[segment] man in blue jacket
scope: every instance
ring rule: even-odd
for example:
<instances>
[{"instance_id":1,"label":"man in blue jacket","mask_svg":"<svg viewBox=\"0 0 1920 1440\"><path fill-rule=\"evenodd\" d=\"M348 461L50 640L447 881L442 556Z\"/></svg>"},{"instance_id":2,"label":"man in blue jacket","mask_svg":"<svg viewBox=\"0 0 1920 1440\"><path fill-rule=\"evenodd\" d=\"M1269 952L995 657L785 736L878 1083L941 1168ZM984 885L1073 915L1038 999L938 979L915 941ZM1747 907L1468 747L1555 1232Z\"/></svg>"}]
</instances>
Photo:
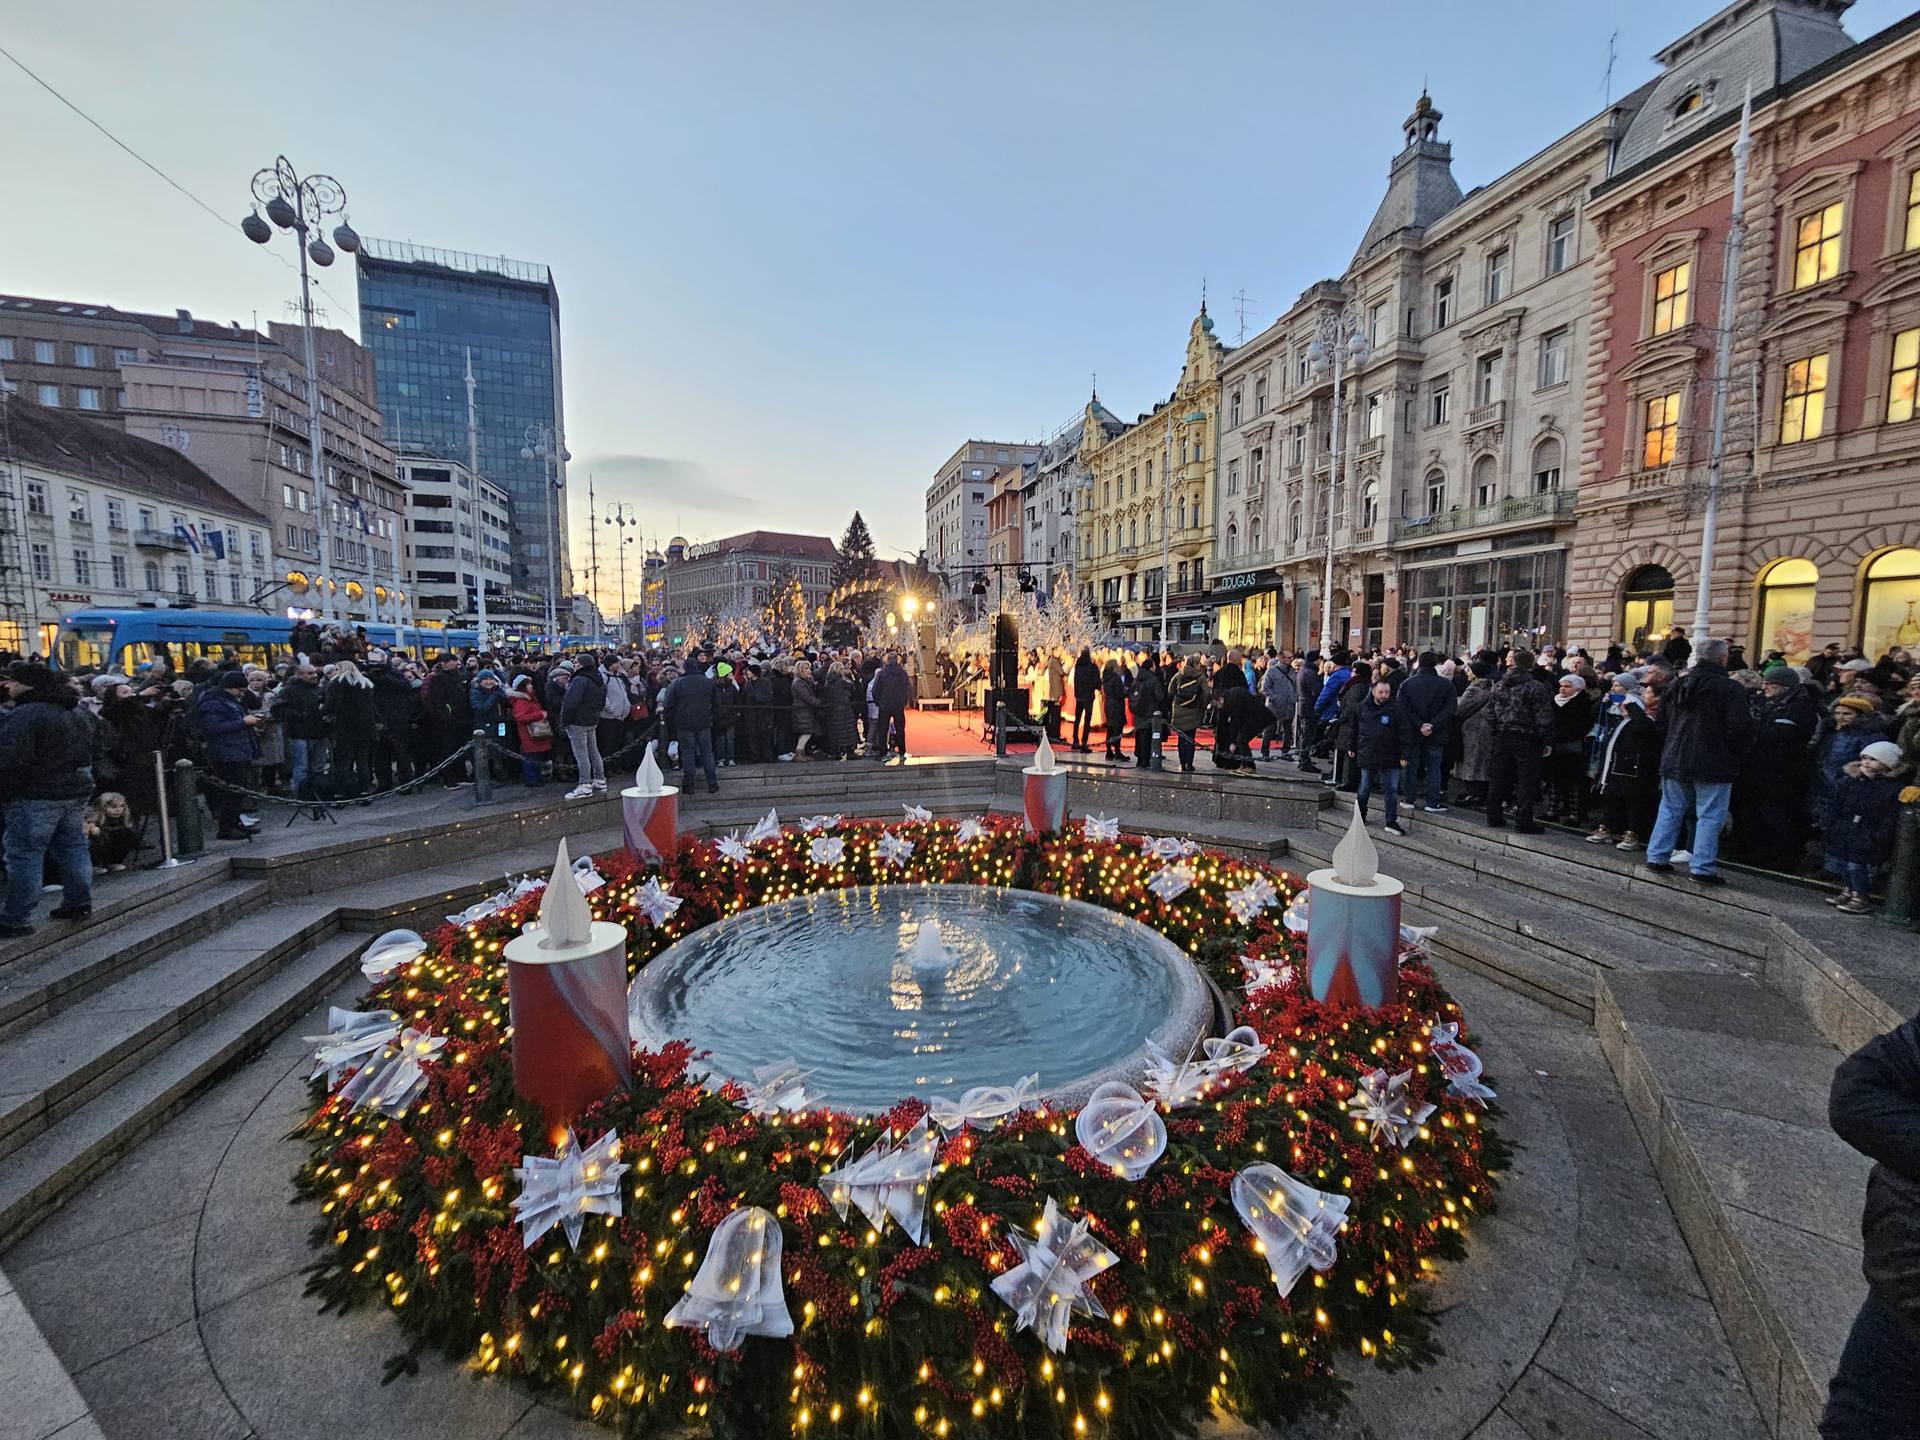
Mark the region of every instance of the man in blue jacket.
<instances>
[{"instance_id":1,"label":"man in blue jacket","mask_svg":"<svg viewBox=\"0 0 1920 1440\"><path fill-rule=\"evenodd\" d=\"M1330 658L1334 667L1321 682L1313 704L1314 736L1303 744L1301 769L1309 773L1319 773L1318 768L1311 764L1311 749L1321 735L1329 731L1338 723L1342 694L1353 673L1349 657L1345 651L1335 650Z\"/></svg>"},{"instance_id":2,"label":"man in blue jacket","mask_svg":"<svg viewBox=\"0 0 1920 1440\"><path fill-rule=\"evenodd\" d=\"M50 855L63 881L63 903L51 913L56 919L83 919L91 913L91 867L88 842L83 830L84 812L93 789L94 726L90 716L77 708L79 696L74 688L39 661L14 663L5 684L15 708L0 719L0 805L4 805L7 884L4 908L0 908L0 938L32 934L31 920L40 897L46 861Z\"/></svg>"},{"instance_id":3,"label":"man in blue jacket","mask_svg":"<svg viewBox=\"0 0 1920 1440\"><path fill-rule=\"evenodd\" d=\"M1438 673L1440 656L1430 650L1419 657L1417 671L1403 682L1396 697L1413 731L1409 744L1406 784L1408 802L1412 802L1416 789L1425 788L1424 810L1429 813L1445 813L1443 769L1457 699L1451 683Z\"/></svg>"},{"instance_id":4,"label":"man in blue jacket","mask_svg":"<svg viewBox=\"0 0 1920 1440\"><path fill-rule=\"evenodd\" d=\"M197 693L189 718L203 740L209 770L220 783L209 787L208 802L218 823L216 838L226 840L250 839L252 831L240 821L244 801L239 791L249 785L252 763L258 753L253 731L267 718L259 712L248 712L238 696L248 688L244 674L237 670L227 672Z\"/></svg>"}]
</instances>

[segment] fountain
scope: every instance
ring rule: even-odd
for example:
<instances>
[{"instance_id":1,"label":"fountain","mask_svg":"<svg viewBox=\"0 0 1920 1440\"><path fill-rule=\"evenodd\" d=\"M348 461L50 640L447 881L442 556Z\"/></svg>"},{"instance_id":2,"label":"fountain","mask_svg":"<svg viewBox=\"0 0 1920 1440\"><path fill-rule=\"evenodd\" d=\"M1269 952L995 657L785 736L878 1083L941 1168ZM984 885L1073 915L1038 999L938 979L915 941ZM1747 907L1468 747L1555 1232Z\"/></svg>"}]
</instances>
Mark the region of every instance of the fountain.
<instances>
[{"instance_id":1,"label":"fountain","mask_svg":"<svg viewBox=\"0 0 1920 1440\"><path fill-rule=\"evenodd\" d=\"M875 1114L909 1095L948 1102L984 1085L1013 1087L1040 1071L1039 1103L1077 1105L1105 1081L1140 1082L1149 1061L1149 1044L1186 1054L1212 1020L1212 992L1178 946L1133 919L1083 902L1026 891L934 884L842 888L786 899L726 917L667 948L645 968L630 989L629 1018L635 1042L651 1049L681 1038L708 1054L703 1064L715 1078L752 1082L756 1068L787 1056L809 1074L809 1097L838 1109Z\"/></svg>"}]
</instances>

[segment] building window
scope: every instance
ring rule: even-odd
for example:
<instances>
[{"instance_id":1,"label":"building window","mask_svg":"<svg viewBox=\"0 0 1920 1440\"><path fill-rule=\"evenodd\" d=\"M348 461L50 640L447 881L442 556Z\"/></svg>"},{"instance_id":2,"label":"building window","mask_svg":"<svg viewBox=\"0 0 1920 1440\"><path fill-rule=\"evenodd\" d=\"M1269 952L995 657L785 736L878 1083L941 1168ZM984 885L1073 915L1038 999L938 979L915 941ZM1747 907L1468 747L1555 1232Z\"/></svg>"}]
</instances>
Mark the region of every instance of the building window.
<instances>
[{"instance_id":1,"label":"building window","mask_svg":"<svg viewBox=\"0 0 1920 1440\"><path fill-rule=\"evenodd\" d=\"M1546 270L1549 275L1561 273L1571 264L1574 258L1575 216L1567 215L1552 219L1548 224L1547 239Z\"/></svg>"},{"instance_id":2,"label":"building window","mask_svg":"<svg viewBox=\"0 0 1920 1440\"><path fill-rule=\"evenodd\" d=\"M1425 484L1425 516L1430 517L1438 516L1446 507L1446 482L1443 474L1437 471L1429 474Z\"/></svg>"},{"instance_id":3,"label":"building window","mask_svg":"<svg viewBox=\"0 0 1920 1440\"><path fill-rule=\"evenodd\" d=\"M37 386L38 403L45 407L56 408L61 405L61 390L59 385L42 383Z\"/></svg>"},{"instance_id":4,"label":"building window","mask_svg":"<svg viewBox=\"0 0 1920 1440\"><path fill-rule=\"evenodd\" d=\"M1845 202L1836 201L1815 212L1801 217L1796 227L1792 289L1802 289L1829 280L1839 273Z\"/></svg>"},{"instance_id":5,"label":"building window","mask_svg":"<svg viewBox=\"0 0 1920 1440\"><path fill-rule=\"evenodd\" d=\"M25 485L27 513L31 515L46 515L50 513L47 487L44 481L28 480Z\"/></svg>"},{"instance_id":6,"label":"building window","mask_svg":"<svg viewBox=\"0 0 1920 1440\"><path fill-rule=\"evenodd\" d=\"M1254 413L1256 417L1264 414L1267 407L1267 382L1264 376L1256 378L1254 390Z\"/></svg>"},{"instance_id":7,"label":"building window","mask_svg":"<svg viewBox=\"0 0 1920 1440\"><path fill-rule=\"evenodd\" d=\"M1367 439L1377 439L1384 435L1386 410L1383 392L1375 392L1366 396L1365 409L1365 427L1364 434Z\"/></svg>"},{"instance_id":8,"label":"building window","mask_svg":"<svg viewBox=\"0 0 1920 1440\"><path fill-rule=\"evenodd\" d=\"M1497 353L1479 358L1476 369L1476 395L1475 404L1482 407L1490 405L1499 398L1501 354Z\"/></svg>"},{"instance_id":9,"label":"building window","mask_svg":"<svg viewBox=\"0 0 1920 1440\"><path fill-rule=\"evenodd\" d=\"M1543 336L1540 343L1539 383L1542 390L1565 383L1568 378L1570 331L1562 327Z\"/></svg>"},{"instance_id":10,"label":"building window","mask_svg":"<svg viewBox=\"0 0 1920 1440\"><path fill-rule=\"evenodd\" d=\"M67 499L70 523L91 524L91 514L88 494L85 490L69 487L67 494Z\"/></svg>"},{"instance_id":11,"label":"building window","mask_svg":"<svg viewBox=\"0 0 1920 1440\"><path fill-rule=\"evenodd\" d=\"M1657 273L1654 279L1652 335L1663 335L1683 327L1688 323L1691 263L1685 261Z\"/></svg>"},{"instance_id":12,"label":"building window","mask_svg":"<svg viewBox=\"0 0 1920 1440\"><path fill-rule=\"evenodd\" d=\"M1429 425L1436 426L1446 424L1450 417L1450 381L1444 379L1433 383L1430 393L1429 418Z\"/></svg>"},{"instance_id":13,"label":"building window","mask_svg":"<svg viewBox=\"0 0 1920 1440\"><path fill-rule=\"evenodd\" d=\"M1550 439L1542 442L1535 450L1533 464L1533 493L1538 495L1559 491L1562 471L1562 450L1559 440Z\"/></svg>"},{"instance_id":14,"label":"building window","mask_svg":"<svg viewBox=\"0 0 1920 1440\"><path fill-rule=\"evenodd\" d=\"M95 346L84 344L75 344L73 348L73 362L76 367L93 368L97 365Z\"/></svg>"},{"instance_id":15,"label":"building window","mask_svg":"<svg viewBox=\"0 0 1920 1440\"><path fill-rule=\"evenodd\" d=\"M1667 635L1673 623L1674 582L1670 573L1661 566L1647 565L1635 570L1627 579L1623 592L1620 630L1623 641L1635 653L1654 649Z\"/></svg>"},{"instance_id":16,"label":"building window","mask_svg":"<svg viewBox=\"0 0 1920 1440\"><path fill-rule=\"evenodd\" d=\"M143 575L145 588L150 591L157 592L161 589L161 572L158 563L154 561L146 561L143 567Z\"/></svg>"},{"instance_id":17,"label":"building window","mask_svg":"<svg viewBox=\"0 0 1920 1440\"><path fill-rule=\"evenodd\" d=\"M1433 290L1432 312L1433 316L1433 329L1437 331L1446 327L1453 319L1453 298L1454 282L1451 276L1434 283Z\"/></svg>"},{"instance_id":18,"label":"building window","mask_svg":"<svg viewBox=\"0 0 1920 1440\"><path fill-rule=\"evenodd\" d=\"M102 408L102 394L100 389L92 387L79 387L76 392L76 403L78 408L85 410L97 411Z\"/></svg>"},{"instance_id":19,"label":"building window","mask_svg":"<svg viewBox=\"0 0 1920 1440\"><path fill-rule=\"evenodd\" d=\"M1238 552L1238 528L1235 522L1229 521L1226 532L1225 543L1225 552L1228 559L1234 559Z\"/></svg>"},{"instance_id":20,"label":"building window","mask_svg":"<svg viewBox=\"0 0 1920 1440\"><path fill-rule=\"evenodd\" d=\"M1510 270L1511 250L1504 246L1487 256L1485 282L1486 304L1490 306L1499 303L1510 293Z\"/></svg>"},{"instance_id":21,"label":"building window","mask_svg":"<svg viewBox=\"0 0 1920 1440\"><path fill-rule=\"evenodd\" d=\"M1804 664L1812 652L1815 592L1819 572L1813 562L1800 558L1784 558L1769 564L1758 578L1757 615L1755 652L1760 655L1779 650L1789 665Z\"/></svg>"},{"instance_id":22,"label":"building window","mask_svg":"<svg viewBox=\"0 0 1920 1440\"><path fill-rule=\"evenodd\" d=\"M1673 461L1677 445L1677 433L1681 399L1680 392L1671 392L1645 401L1643 425L1642 468L1651 469L1666 466Z\"/></svg>"},{"instance_id":23,"label":"building window","mask_svg":"<svg viewBox=\"0 0 1920 1440\"><path fill-rule=\"evenodd\" d=\"M126 557L118 554L110 556L110 569L113 587L120 590L125 590L128 585L128 566Z\"/></svg>"},{"instance_id":24,"label":"building window","mask_svg":"<svg viewBox=\"0 0 1920 1440\"><path fill-rule=\"evenodd\" d=\"M238 572L230 572L228 578L229 597L232 602L239 603L242 598L242 578Z\"/></svg>"},{"instance_id":25,"label":"building window","mask_svg":"<svg viewBox=\"0 0 1920 1440\"><path fill-rule=\"evenodd\" d=\"M1362 506L1360 523L1363 528L1369 528L1375 525L1379 518L1379 504L1380 488L1378 480L1368 480L1363 488L1362 495Z\"/></svg>"},{"instance_id":26,"label":"building window","mask_svg":"<svg viewBox=\"0 0 1920 1440\"><path fill-rule=\"evenodd\" d=\"M74 577L77 584L88 585L92 583L92 555L88 550L79 549L74 552Z\"/></svg>"},{"instance_id":27,"label":"building window","mask_svg":"<svg viewBox=\"0 0 1920 1440\"><path fill-rule=\"evenodd\" d=\"M1303 387L1307 385L1311 371L1311 362L1306 350L1302 349L1296 356L1295 363L1295 383L1297 387Z\"/></svg>"},{"instance_id":28,"label":"building window","mask_svg":"<svg viewBox=\"0 0 1920 1440\"><path fill-rule=\"evenodd\" d=\"M1228 466L1226 493L1231 496L1238 493L1240 474L1238 462L1230 462ZM1184 508L1184 498L1181 503Z\"/></svg>"},{"instance_id":29,"label":"building window","mask_svg":"<svg viewBox=\"0 0 1920 1440\"><path fill-rule=\"evenodd\" d=\"M1252 486L1257 489L1264 481L1264 447L1256 447L1251 451L1250 462L1250 474Z\"/></svg>"},{"instance_id":30,"label":"building window","mask_svg":"<svg viewBox=\"0 0 1920 1440\"><path fill-rule=\"evenodd\" d=\"M251 531L249 535L249 551L251 560L255 566L261 565L264 561L263 539L259 531Z\"/></svg>"},{"instance_id":31,"label":"building window","mask_svg":"<svg viewBox=\"0 0 1920 1440\"><path fill-rule=\"evenodd\" d=\"M295 493L292 486L283 483L283 508L290 510L295 509Z\"/></svg>"},{"instance_id":32,"label":"building window","mask_svg":"<svg viewBox=\"0 0 1920 1440\"><path fill-rule=\"evenodd\" d=\"M1484 508L1493 504L1500 498L1496 464L1492 456L1482 456L1475 463L1473 474L1474 504L1476 508Z\"/></svg>"},{"instance_id":33,"label":"building window","mask_svg":"<svg viewBox=\"0 0 1920 1440\"><path fill-rule=\"evenodd\" d=\"M34 541L30 547L32 573L35 580L44 583L51 583L54 578L51 548L49 544Z\"/></svg>"},{"instance_id":34,"label":"building window","mask_svg":"<svg viewBox=\"0 0 1920 1440\"><path fill-rule=\"evenodd\" d=\"M184 564L180 564L173 567L174 588L177 594L184 597L191 597L190 579L188 567Z\"/></svg>"},{"instance_id":35,"label":"building window","mask_svg":"<svg viewBox=\"0 0 1920 1440\"><path fill-rule=\"evenodd\" d=\"M1297 423L1292 429L1290 445L1290 464L1296 468L1304 465L1306 442L1306 425Z\"/></svg>"},{"instance_id":36,"label":"building window","mask_svg":"<svg viewBox=\"0 0 1920 1440\"><path fill-rule=\"evenodd\" d=\"M207 569L203 572L204 590L205 597L211 601L218 601L218 576L216 571L212 569Z\"/></svg>"},{"instance_id":37,"label":"building window","mask_svg":"<svg viewBox=\"0 0 1920 1440\"><path fill-rule=\"evenodd\" d=\"M122 531L126 529L124 504L119 498L109 496L106 502L107 520L109 530Z\"/></svg>"},{"instance_id":38,"label":"building window","mask_svg":"<svg viewBox=\"0 0 1920 1440\"><path fill-rule=\"evenodd\" d=\"M1879 657L1897 645L1913 646L1920 643L1920 549L1910 547L1883 552L1865 567L1860 648L1867 654Z\"/></svg>"},{"instance_id":39,"label":"building window","mask_svg":"<svg viewBox=\"0 0 1920 1440\"><path fill-rule=\"evenodd\" d=\"M1242 393L1237 389L1232 392L1230 402L1230 425L1237 427L1241 422L1241 415Z\"/></svg>"},{"instance_id":40,"label":"building window","mask_svg":"<svg viewBox=\"0 0 1920 1440\"><path fill-rule=\"evenodd\" d=\"M132 348L115 348L114 353L114 360L116 367L137 362L138 356L137 350Z\"/></svg>"},{"instance_id":41,"label":"building window","mask_svg":"<svg viewBox=\"0 0 1920 1440\"><path fill-rule=\"evenodd\" d=\"M1781 418L1780 443L1786 445L1819 438L1823 431L1829 355L1821 354L1792 362L1787 366Z\"/></svg>"},{"instance_id":42,"label":"building window","mask_svg":"<svg viewBox=\"0 0 1920 1440\"><path fill-rule=\"evenodd\" d=\"M1920 328L1898 333L1894 338L1887 412L1888 422L1902 422L1912 419L1915 414L1916 383L1920 378Z\"/></svg>"},{"instance_id":43,"label":"building window","mask_svg":"<svg viewBox=\"0 0 1920 1440\"><path fill-rule=\"evenodd\" d=\"M1290 505L1288 517L1288 544L1297 546L1301 542L1304 518L1303 502L1296 499Z\"/></svg>"},{"instance_id":44,"label":"building window","mask_svg":"<svg viewBox=\"0 0 1920 1440\"><path fill-rule=\"evenodd\" d=\"M54 342L45 340L35 340L34 345L34 359L36 364L49 365L57 363L57 349Z\"/></svg>"},{"instance_id":45,"label":"building window","mask_svg":"<svg viewBox=\"0 0 1920 1440\"><path fill-rule=\"evenodd\" d=\"M10 337L0 336L0 361L10 361L16 358L14 340Z\"/></svg>"}]
</instances>

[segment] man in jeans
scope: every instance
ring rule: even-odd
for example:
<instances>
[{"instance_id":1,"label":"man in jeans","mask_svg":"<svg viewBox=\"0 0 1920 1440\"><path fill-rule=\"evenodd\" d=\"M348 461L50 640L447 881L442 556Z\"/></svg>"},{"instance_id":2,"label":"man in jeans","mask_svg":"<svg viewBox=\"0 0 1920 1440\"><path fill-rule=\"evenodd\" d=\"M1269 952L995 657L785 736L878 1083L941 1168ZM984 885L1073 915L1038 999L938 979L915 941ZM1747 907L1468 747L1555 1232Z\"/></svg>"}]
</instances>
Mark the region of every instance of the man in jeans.
<instances>
[{"instance_id":1,"label":"man in jeans","mask_svg":"<svg viewBox=\"0 0 1920 1440\"><path fill-rule=\"evenodd\" d=\"M1694 835L1690 850L1690 877L1706 886L1726 883L1717 872L1718 838L1727 818L1732 784L1739 777L1745 755L1756 741L1756 727L1748 692L1727 673L1728 642L1712 638L1700 641L1693 651L1694 664L1664 694L1660 710L1668 732L1661 758L1661 804L1647 849L1646 868L1657 873L1672 873L1670 863L1690 811L1694 820Z\"/></svg>"},{"instance_id":2,"label":"man in jeans","mask_svg":"<svg viewBox=\"0 0 1920 1440\"><path fill-rule=\"evenodd\" d=\"M704 771L709 794L719 791L713 745L714 683L707 676L699 656L690 653L685 670L662 693L660 701L664 733L676 736L686 791L691 791L697 762Z\"/></svg>"},{"instance_id":3,"label":"man in jeans","mask_svg":"<svg viewBox=\"0 0 1920 1440\"><path fill-rule=\"evenodd\" d=\"M4 805L7 885L4 907L0 909L0 938L33 934L32 918L41 893L45 862L50 855L63 881L63 903L50 913L57 919L85 919L91 912L92 865L82 823L94 783L91 763L94 735L92 717L77 709L78 693L41 662L14 663L4 684L16 707L0 721L0 805Z\"/></svg>"},{"instance_id":4,"label":"man in jeans","mask_svg":"<svg viewBox=\"0 0 1920 1440\"><path fill-rule=\"evenodd\" d=\"M1513 804L1515 833L1537 834L1543 831L1534 818L1543 761L1550 747L1552 705L1548 689L1536 676L1533 654L1516 648L1510 655L1508 672L1495 688L1487 706L1493 718L1493 738L1486 822L1489 828L1504 828L1508 802Z\"/></svg>"},{"instance_id":5,"label":"man in jeans","mask_svg":"<svg viewBox=\"0 0 1920 1440\"><path fill-rule=\"evenodd\" d=\"M1441 656L1429 650L1419 657L1417 671L1399 688L1398 703L1407 714L1414 733L1408 750L1407 799L1411 805L1424 778L1424 810L1429 813L1444 813L1443 769L1457 699L1451 683L1437 672Z\"/></svg>"}]
</instances>

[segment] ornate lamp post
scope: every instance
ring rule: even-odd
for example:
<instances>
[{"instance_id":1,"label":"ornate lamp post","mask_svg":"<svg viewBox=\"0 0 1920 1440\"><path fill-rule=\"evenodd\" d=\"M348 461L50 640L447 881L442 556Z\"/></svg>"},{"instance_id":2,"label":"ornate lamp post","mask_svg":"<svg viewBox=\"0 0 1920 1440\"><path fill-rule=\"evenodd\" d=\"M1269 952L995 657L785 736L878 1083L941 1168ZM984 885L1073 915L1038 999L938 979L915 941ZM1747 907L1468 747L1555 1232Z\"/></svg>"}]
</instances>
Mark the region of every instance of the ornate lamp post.
<instances>
[{"instance_id":1,"label":"ornate lamp post","mask_svg":"<svg viewBox=\"0 0 1920 1440\"><path fill-rule=\"evenodd\" d=\"M259 245L270 242L275 227L294 232L299 247L302 327L309 426L309 448L318 517L321 618L332 622L334 615L330 546L331 509L326 494L326 468L309 262L324 268L333 264L334 250L318 232L329 214L342 213L342 222L333 230L333 239L341 252L352 254L360 249L360 238L345 217L345 190L333 177L318 173L301 178L286 157L278 156L274 166L257 171L251 187L257 206L240 224L244 234Z\"/></svg>"},{"instance_id":2,"label":"ornate lamp post","mask_svg":"<svg viewBox=\"0 0 1920 1440\"><path fill-rule=\"evenodd\" d=\"M539 458L543 461L543 471L551 472L550 491L545 507L546 543L548 567L547 602L547 621L548 643L556 646L558 642L557 598L558 577L556 544L558 495L564 484L564 464L572 459L561 433L552 425L536 424L527 427L525 444L520 453L523 460Z\"/></svg>"},{"instance_id":3,"label":"ornate lamp post","mask_svg":"<svg viewBox=\"0 0 1920 1440\"><path fill-rule=\"evenodd\" d=\"M1331 618L1334 571L1337 487L1341 475L1345 438L1342 431L1343 390L1346 373L1365 363L1370 353L1357 306L1349 305L1338 315L1322 315L1316 335L1307 354L1317 380L1332 376L1333 389L1327 510L1327 541L1323 587L1321 641L1323 652L1332 646Z\"/></svg>"},{"instance_id":4,"label":"ornate lamp post","mask_svg":"<svg viewBox=\"0 0 1920 1440\"><path fill-rule=\"evenodd\" d=\"M632 642L628 632L629 622L626 582L625 546L634 543L635 537L626 534L627 528L632 527L637 535L639 523L631 505L625 502L615 502L610 507L610 513L602 523L618 527L616 532L618 539L615 550L619 576L621 616L621 638L623 644Z\"/></svg>"}]
</instances>

